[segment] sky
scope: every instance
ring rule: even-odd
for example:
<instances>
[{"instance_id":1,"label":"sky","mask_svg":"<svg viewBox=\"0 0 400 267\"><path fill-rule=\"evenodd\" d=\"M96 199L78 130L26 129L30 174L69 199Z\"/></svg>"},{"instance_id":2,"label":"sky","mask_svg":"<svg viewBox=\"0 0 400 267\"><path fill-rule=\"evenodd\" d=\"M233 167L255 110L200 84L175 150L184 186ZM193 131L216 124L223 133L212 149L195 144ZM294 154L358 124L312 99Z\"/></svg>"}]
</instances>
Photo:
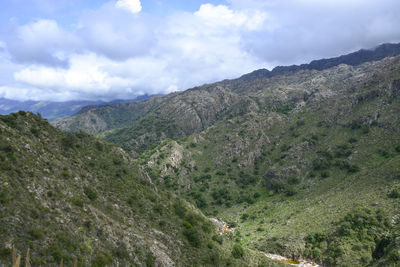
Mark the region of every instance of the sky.
<instances>
[{"instance_id":1,"label":"sky","mask_svg":"<svg viewBox=\"0 0 400 267\"><path fill-rule=\"evenodd\" d=\"M315 59L334 57L364 48L372 48L383 43L400 43L400 1L396 0L203 0L113 0L0 0L0 97L18 100L43 100L50 101L131 99L144 94L163 94L187 89L192 87L225 79L235 78L257 69L286 65L305 63Z\"/></svg>"}]
</instances>

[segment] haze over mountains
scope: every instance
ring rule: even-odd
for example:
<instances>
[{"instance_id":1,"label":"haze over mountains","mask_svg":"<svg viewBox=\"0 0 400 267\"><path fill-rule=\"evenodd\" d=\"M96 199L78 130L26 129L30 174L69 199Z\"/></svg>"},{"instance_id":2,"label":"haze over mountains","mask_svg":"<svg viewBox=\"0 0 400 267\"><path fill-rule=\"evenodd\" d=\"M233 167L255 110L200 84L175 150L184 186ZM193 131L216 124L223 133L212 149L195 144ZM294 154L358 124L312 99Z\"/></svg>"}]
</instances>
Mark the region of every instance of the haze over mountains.
<instances>
[{"instance_id":1,"label":"haze over mountains","mask_svg":"<svg viewBox=\"0 0 400 267\"><path fill-rule=\"evenodd\" d=\"M92 106L103 105L111 103L122 102L127 102L140 101L148 98L152 96L145 95L129 100L115 100L110 102L100 101L69 101L63 102L41 101L35 101L31 100L27 101L20 101L3 98L0 98L0 114L5 115L19 111L19 110L30 111L34 113L40 113L43 117L48 119L51 121L59 120L72 115L76 113L81 110L81 108L88 106Z\"/></svg>"},{"instance_id":2,"label":"haze over mountains","mask_svg":"<svg viewBox=\"0 0 400 267\"><path fill-rule=\"evenodd\" d=\"M13 244L20 255L31 248L33 264L54 265L62 261L71 266L76 258L80 265L103 266L127 265L150 266L279 266L302 259L326 266L400 266L400 44L384 44L372 50L364 50L332 59L316 60L309 64L254 71L237 79L227 80L141 101L83 107L76 115L53 123L58 129L34 114L23 112L0 117L0 182L3 186L0 190L0 241L2 245L0 264L10 262ZM279 254L292 260L273 261L267 253Z\"/></svg>"}]
</instances>

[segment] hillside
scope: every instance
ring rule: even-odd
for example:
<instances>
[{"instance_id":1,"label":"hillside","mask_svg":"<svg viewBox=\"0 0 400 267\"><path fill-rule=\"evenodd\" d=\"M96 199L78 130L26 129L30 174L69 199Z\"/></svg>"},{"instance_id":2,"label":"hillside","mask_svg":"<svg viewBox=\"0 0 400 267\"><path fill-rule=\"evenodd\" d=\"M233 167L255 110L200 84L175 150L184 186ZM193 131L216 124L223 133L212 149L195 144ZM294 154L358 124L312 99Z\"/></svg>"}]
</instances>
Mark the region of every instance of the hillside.
<instances>
[{"instance_id":1,"label":"hillside","mask_svg":"<svg viewBox=\"0 0 400 267\"><path fill-rule=\"evenodd\" d=\"M333 78L328 77L330 69L341 64L359 65L363 63L373 62L388 56L394 56L400 53L399 44L384 44L372 50L363 50L337 58L320 60L298 66L278 67L271 71L265 70L259 70L234 80L227 80L213 84L208 84L177 93L136 103L112 104L95 108L84 109L76 115L56 123L55 126L63 130L72 131L82 130L95 135L100 134L103 138L119 145L131 151L142 152L154 146L167 138L178 138L201 132L226 115L235 116L245 113L250 109L258 109L259 105L270 110L277 109L285 109L300 102L313 95L315 90L322 90L328 87L336 86L340 78L336 73L332 73ZM329 72L320 80L318 74L325 69ZM258 91L265 91L261 98L254 93ZM346 73L341 74L345 77ZM323 83L331 83L327 85Z\"/></svg>"},{"instance_id":2,"label":"hillside","mask_svg":"<svg viewBox=\"0 0 400 267\"><path fill-rule=\"evenodd\" d=\"M168 141L140 159L161 176L159 183L192 201L207 214L220 217L235 226L246 246L295 258L311 258L326 265L345 266L396 266L400 259L399 253L400 167L400 58L392 58L354 68L344 65L322 72L314 72L313 80L322 82L306 101L288 102L284 109L263 110L259 104L242 116L227 116L205 131L177 141ZM253 99L262 99L264 94L273 92L273 87L269 86L263 91L254 90ZM297 74L299 80L302 75L310 75L309 71ZM273 84L271 80L264 80L261 84ZM327 82L328 77L334 81Z\"/></svg>"},{"instance_id":3,"label":"hillside","mask_svg":"<svg viewBox=\"0 0 400 267\"><path fill-rule=\"evenodd\" d=\"M135 156L137 163L145 167L155 184L167 191L173 192L193 203L207 215L221 218L235 228L235 235L244 247L294 258L308 258L329 266L397 266L400 261L399 219L400 197L400 56L385 57L386 50L392 56L396 54L385 45L370 51L362 51L335 59L319 61L318 68L305 67L286 70L276 75L257 75L206 85L175 94L140 115L140 119L100 132L99 136L120 146ZM80 119L72 116L71 121Z\"/></svg>"},{"instance_id":4,"label":"hillside","mask_svg":"<svg viewBox=\"0 0 400 267\"><path fill-rule=\"evenodd\" d=\"M216 226L194 207L178 197L156 185L145 169L132 160L128 154L118 147L99 140L82 132L71 134L63 132L53 127L45 120L34 114L21 111L15 114L0 117L0 204L0 265L10 266L13 245L21 255L30 247L32 266L58 266L61 260L70 267L77 258L79 266L193 266L197 264L202 266L229 265L235 266L252 265L263 263L271 265L261 254L243 249L236 243L230 235L220 235Z\"/></svg>"},{"instance_id":5,"label":"hillside","mask_svg":"<svg viewBox=\"0 0 400 267\"><path fill-rule=\"evenodd\" d=\"M153 109L162 102L170 98L172 96L170 95L163 97L156 96L147 100L121 103L114 103L105 105L97 106L92 105L84 107L75 115L53 123L58 128L69 131L84 131L94 135L107 130L121 127L127 124L133 124Z\"/></svg>"}]
</instances>

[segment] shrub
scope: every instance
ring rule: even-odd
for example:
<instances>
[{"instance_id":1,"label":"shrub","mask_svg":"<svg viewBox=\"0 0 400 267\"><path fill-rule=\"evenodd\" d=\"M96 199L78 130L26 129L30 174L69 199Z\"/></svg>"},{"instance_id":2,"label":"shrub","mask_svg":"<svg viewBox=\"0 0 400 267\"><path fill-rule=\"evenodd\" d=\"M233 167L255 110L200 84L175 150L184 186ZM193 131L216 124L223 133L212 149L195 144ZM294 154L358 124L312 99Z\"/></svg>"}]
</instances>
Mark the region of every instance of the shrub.
<instances>
[{"instance_id":1,"label":"shrub","mask_svg":"<svg viewBox=\"0 0 400 267\"><path fill-rule=\"evenodd\" d=\"M69 178L70 176L69 172L67 170L63 170L61 173L61 177L65 179Z\"/></svg>"},{"instance_id":2,"label":"shrub","mask_svg":"<svg viewBox=\"0 0 400 267\"><path fill-rule=\"evenodd\" d=\"M194 227L188 227L190 228L185 227L183 234L185 236L191 246L199 248L201 244L201 235L199 231ZM190 226L190 223L189 224Z\"/></svg>"},{"instance_id":3,"label":"shrub","mask_svg":"<svg viewBox=\"0 0 400 267\"><path fill-rule=\"evenodd\" d=\"M78 197L76 197L72 198L72 202L71 200L72 204L74 204L75 206L82 207L83 207L83 201L82 199Z\"/></svg>"},{"instance_id":4,"label":"shrub","mask_svg":"<svg viewBox=\"0 0 400 267\"><path fill-rule=\"evenodd\" d=\"M231 252L233 257L236 259L242 258L244 254L244 251L240 244L235 244L233 247L232 252Z\"/></svg>"},{"instance_id":5,"label":"shrub","mask_svg":"<svg viewBox=\"0 0 400 267\"><path fill-rule=\"evenodd\" d=\"M31 228L28 230L28 234L32 237L33 240L41 239L43 236L42 232L39 229Z\"/></svg>"},{"instance_id":6,"label":"shrub","mask_svg":"<svg viewBox=\"0 0 400 267\"><path fill-rule=\"evenodd\" d=\"M113 262L112 257L106 252L101 252L96 255L94 261L92 265L92 267L103 267L109 265L111 265Z\"/></svg>"},{"instance_id":7,"label":"shrub","mask_svg":"<svg viewBox=\"0 0 400 267\"><path fill-rule=\"evenodd\" d=\"M8 153L12 153L13 151L12 146L9 144L8 144L1 142L0 145L0 151L2 151Z\"/></svg>"},{"instance_id":8,"label":"shrub","mask_svg":"<svg viewBox=\"0 0 400 267\"><path fill-rule=\"evenodd\" d=\"M287 196L293 196L297 193L296 189L292 186L290 186L288 185L285 190L286 197Z\"/></svg>"},{"instance_id":9,"label":"shrub","mask_svg":"<svg viewBox=\"0 0 400 267\"><path fill-rule=\"evenodd\" d=\"M323 171L322 173L321 171L321 176L322 178L326 178L330 176L330 173L327 171Z\"/></svg>"},{"instance_id":10,"label":"shrub","mask_svg":"<svg viewBox=\"0 0 400 267\"><path fill-rule=\"evenodd\" d=\"M318 259L320 258L322 254L321 249L320 249L316 247L314 249L313 247L312 254L313 259Z\"/></svg>"},{"instance_id":11,"label":"shrub","mask_svg":"<svg viewBox=\"0 0 400 267\"><path fill-rule=\"evenodd\" d=\"M113 252L112 252L114 256L121 258L129 258L129 253L125 244L126 243L121 242L116 245L118 246L114 248Z\"/></svg>"},{"instance_id":12,"label":"shrub","mask_svg":"<svg viewBox=\"0 0 400 267\"><path fill-rule=\"evenodd\" d=\"M378 151L378 152L381 156L385 158L389 158L390 156L389 152L385 150L381 149L379 150Z\"/></svg>"},{"instance_id":13,"label":"shrub","mask_svg":"<svg viewBox=\"0 0 400 267\"><path fill-rule=\"evenodd\" d=\"M394 189L389 193L388 197L391 198L400 198L400 191L398 189Z\"/></svg>"},{"instance_id":14,"label":"shrub","mask_svg":"<svg viewBox=\"0 0 400 267\"><path fill-rule=\"evenodd\" d=\"M355 143L359 141L357 139L352 137L353 138L349 138L348 141L350 143Z\"/></svg>"},{"instance_id":15,"label":"shrub","mask_svg":"<svg viewBox=\"0 0 400 267\"><path fill-rule=\"evenodd\" d=\"M15 128L17 127L16 118L16 114L11 114L7 116L1 116L0 119L10 127Z\"/></svg>"},{"instance_id":16,"label":"shrub","mask_svg":"<svg viewBox=\"0 0 400 267\"><path fill-rule=\"evenodd\" d=\"M325 160L317 159L316 158L313 162L313 169L316 170L324 170L329 168L330 166L329 162Z\"/></svg>"},{"instance_id":17,"label":"shrub","mask_svg":"<svg viewBox=\"0 0 400 267\"><path fill-rule=\"evenodd\" d=\"M72 148L75 142L75 138L73 134L71 133L66 133L64 137L61 138L61 145L64 150L68 150L68 149Z\"/></svg>"},{"instance_id":18,"label":"shrub","mask_svg":"<svg viewBox=\"0 0 400 267\"><path fill-rule=\"evenodd\" d=\"M7 189L3 189L0 193L0 203L2 204L6 204L10 202L10 198L9 193Z\"/></svg>"},{"instance_id":19,"label":"shrub","mask_svg":"<svg viewBox=\"0 0 400 267\"><path fill-rule=\"evenodd\" d=\"M156 258L150 251L146 256L145 262L146 266L147 267L153 267L155 266L155 262Z\"/></svg>"},{"instance_id":20,"label":"shrub","mask_svg":"<svg viewBox=\"0 0 400 267\"><path fill-rule=\"evenodd\" d=\"M32 127L30 130L30 131L34 136L38 137L39 135L39 131L36 127Z\"/></svg>"},{"instance_id":21,"label":"shrub","mask_svg":"<svg viewBox=\"0 0 400 267\"><path fill-rule=\"evenodd\" d=\"M305 121L303 120L298 120L296 123L297 126L301 126L305 125Z\"/></svg>"},{"instance_id":22,"label":"shrub","mask_svg":"<svg viewBox=\"0 0 400 267\"><path fill-rule=\"evenodd\" d=\"M292 185L299 184L300 181L298 177L296 176L290 176L288 179L288 183Z\"/></svg>"},{"instance_id":23,"label":"shrub","mask_svg":"<svg viewBox=\"0 0 400 267\"><path fill-rule=\"evenodd\" d=\"M223 176L225 175L225 172L221 170L217 170L219 171L216 171L216 175Z\"/></svg>"},{"instance_id":24,"label":"shrub","mask_svg":"<svg viewBox=\"0 0 400 267\"><path fill-rule=\"evenodd\" d=\"M87 186L83 186L85 187L83 188L85 195L91 200L95 200L97 197L97 192L95 191L91 188Z\"/></svg>"},{"instance_id":25,"label":"shrub","mask_svg":"<svg viewBox=\"0 0 400 267\"><path fill-rule=\"evenodd\" d=\"M321 243L327 239L327 237L325 233L317 232L318 233L313 233L308 235L306 238L306 242L315 246L319 246L320 244Z\"/></svg>"},{"instance_id":26,"label":"shrub","mask_svg":"<svg viewBox=\"0 0 400 267\"><path fill-rule=\"evenodd\" d=\"M223 241L223 239L221 235L218 235L216 234L212 236L212 240L213 240L221 245L222 245Z\"/></svg>"},{"instance_id":27,"label":"shrub","mask_svg":"<svg viewBox=\"0 0 400 267\"><path fill-rule=\"evenodd\" d=\"M174 205L174 210L175 214L181 218L183 218L185 215L186 211L186 207L185 207L183 202L179 201L177 201Z\"/></svg>"}]
</instances>

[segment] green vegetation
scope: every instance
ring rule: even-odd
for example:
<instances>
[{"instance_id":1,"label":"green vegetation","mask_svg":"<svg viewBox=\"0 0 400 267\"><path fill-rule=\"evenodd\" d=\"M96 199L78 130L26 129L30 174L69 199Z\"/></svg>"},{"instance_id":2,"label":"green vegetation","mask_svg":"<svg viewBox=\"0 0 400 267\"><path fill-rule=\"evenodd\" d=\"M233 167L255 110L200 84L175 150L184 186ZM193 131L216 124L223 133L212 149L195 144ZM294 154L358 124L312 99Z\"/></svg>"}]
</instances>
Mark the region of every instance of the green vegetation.
<instances>
[{"instance_id":1,"label":"green vegetation","mask_svg":"<svg viewBox=\"0 0 400 267\"><path fill-rule=\"evenodd\" d=\"M122 265L134 263L148 266L165 265L169 261L182 265L191 265L194 261L203 266L236 262L230 252L234 243L226 236L215 238L217 231L214 225L197 210L176 196L164 190L155 188L147 173L123 151L117 147L80 132L74 134L62 132L54 128L46 121L31 113L21 112L7 116L0 116L0 140L1 176L0 202L2 207L0 211L0 240L2 245L0 256L0 263L9 263L11 258L9 244L15 246L18 254L23 254L29 247L32 252L30 260L32 265L50 265L59 264L62 260L65 265L73 265L76 258L81 266L113 266L117 262ZM244 253L245 262L251 265L263 260L262 254L252 255Z\"/></svg>"},{"instance_id":2,"label":"green vegetation","mask_svg":"<svg viewBox=\"0 0 400 267\"><path fill-rule=\"evenodd\" d=\"M155 267L163 259L184 266L270 266L270 262L259 251L279 254L294 260L308 258L327 265L344 266L397 266L399 261L400 189L400 93L399 80L400 58L396 57L353 67L340 66L322 71L306 71L290 73L272 78L240 79L204 86L168 96L164 100L146 105L142 103L143 111L130 121L125 117L140 106L123 105L121 122L113 120L119 111L110 107L95 109L96 118L107 121L105 129L97 129L101 123L94 125L99 136L120 146L126 151L81 132L69 134L54 129L45 121L29 112L0 117L0 169L5 175L1 176L0 203L6 207L0 211L2 242L13 242L21 252L28 247L37 252L37 263L55 263L62 259L68 265L76 257L85 264L109 265L118 261L121 266L129 262ZM235 230L217 227L206 217L220 218ZM77 123L86 122L91 115L83 113ZM8 257L6 249L0 256L2 260ZM72 123L70 130L77 130L79 125ZM92 127L84 124L83 130Z\"/></svg>"}]
</instances>

